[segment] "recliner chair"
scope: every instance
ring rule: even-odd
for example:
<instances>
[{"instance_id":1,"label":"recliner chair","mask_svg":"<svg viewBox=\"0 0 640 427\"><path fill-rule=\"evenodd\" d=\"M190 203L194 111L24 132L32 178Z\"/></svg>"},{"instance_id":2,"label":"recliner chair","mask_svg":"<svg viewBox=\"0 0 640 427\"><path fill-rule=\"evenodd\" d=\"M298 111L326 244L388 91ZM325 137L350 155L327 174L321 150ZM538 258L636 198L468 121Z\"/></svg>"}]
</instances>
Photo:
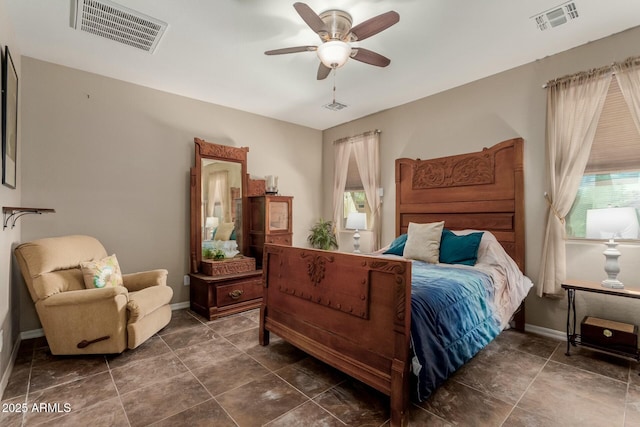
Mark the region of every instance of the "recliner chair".
<instances>
[{"instance_id":1,"label":"recliner chair","mask_svg":"<svg viewBox=\"0 0 640 427\"><path fill-rule=\"evenodd\" d=\"M14 251L24 279L36 309L52 354L57 355L122 353L127 348L132 349L138 346L168 324L171 318L171 310L169 303L173 294L172 288L166 285L168 271L163 269L122 275L124 286L86 289L80 264L86 261L97 261L107 257L107 252L98 240L89 236L73 235L41 239L19 245Z\"/></svg>"}]
</instances>

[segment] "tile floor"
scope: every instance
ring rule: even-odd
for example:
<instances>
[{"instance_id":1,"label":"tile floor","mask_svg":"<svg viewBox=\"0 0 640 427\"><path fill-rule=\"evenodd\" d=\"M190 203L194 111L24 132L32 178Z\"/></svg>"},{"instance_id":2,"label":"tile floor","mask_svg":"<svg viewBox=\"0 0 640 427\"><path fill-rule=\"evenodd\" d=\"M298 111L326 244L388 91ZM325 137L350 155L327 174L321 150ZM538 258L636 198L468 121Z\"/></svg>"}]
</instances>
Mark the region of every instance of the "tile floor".
<instances>
[{"instance_id":1,"label":"tile floor","mask_svg":"<svg viewBox=\"0 0 640 427\"><path fill-rule=\"evenodd\" d=\"M276 338L265 348L257 344L258 311L253 311L209 322L187 310L174 311L171 323L139 348L116 356L58 357L49 355L44 338L22 342L12 374L2 399L1 426L258 426L280 427L317 426L389 426L388 397L336 371ZM433 394L426 402L410 404L410 426L640 426L640 369L639 364L577 348L570 357L565 357L565 343L529 334L505 331ZM25 406L26 412L15 412Z\"/></svg>"}]
</instances>

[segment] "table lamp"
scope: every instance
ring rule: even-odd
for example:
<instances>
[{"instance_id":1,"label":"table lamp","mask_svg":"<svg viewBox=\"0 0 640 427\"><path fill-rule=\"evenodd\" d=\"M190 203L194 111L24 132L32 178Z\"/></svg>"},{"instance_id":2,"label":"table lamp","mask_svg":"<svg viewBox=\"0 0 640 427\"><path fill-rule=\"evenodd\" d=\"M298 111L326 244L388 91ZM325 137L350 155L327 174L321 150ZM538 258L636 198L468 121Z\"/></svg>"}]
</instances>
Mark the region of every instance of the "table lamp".
<instances>
[{"instance_id":1,"label":"table lamp","mask_svg":"<svg viewBox=\"0 0 640 427\"><path fill-rule=\"evenodd\" d=\"M360 245L359 241L360 237L359 230L362 229L366 229L366 213L352 212L348 214L346 223L345 228L355 230L353 237L354 241L354 253L360 253Z\"/></svg>"},{"instance_id":2,"label":"table lamp","mask_svg":"<svg viewBox=\"0 0 640 427\"><path fill-rule=\"evenodd\" d=\"M639 229L638 217L635 208L631 207L616 208L608 207L609 208L591 209L587 210L586 221L586 237L594 239L609 239L605 243L607 248L603 253L605 257L605 271L608 277L600 283L604 287L618 289L624 288L623 283L616 278L620 271L618 259L621 254L617 247L618 243L615 242L614 238L638 239Z\"/></svg>"}]
</instances>

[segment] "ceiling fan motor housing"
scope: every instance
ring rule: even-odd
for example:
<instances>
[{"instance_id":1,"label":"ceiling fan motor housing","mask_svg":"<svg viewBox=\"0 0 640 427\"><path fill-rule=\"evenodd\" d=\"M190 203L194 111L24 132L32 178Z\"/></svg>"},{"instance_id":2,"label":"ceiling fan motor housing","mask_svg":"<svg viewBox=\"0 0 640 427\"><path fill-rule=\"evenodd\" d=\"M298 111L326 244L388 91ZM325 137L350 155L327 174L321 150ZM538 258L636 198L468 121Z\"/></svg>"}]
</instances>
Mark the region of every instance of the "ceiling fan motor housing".
<instances>
[{"instance_id":1,"label":"ceiling fan motor housing","mask_svg":"<svg viewBox=\"0 0 640 427\"><path fill-rule=\"evenodd\" d=\"M344 11L338 10L328 10L321 13L319 16L325 24L328 31L325 41L328 40L342 40L348 42L352 40L349 40L350 31L352 27L352 19L351 15Z\"/></svg>"}]
</instances>

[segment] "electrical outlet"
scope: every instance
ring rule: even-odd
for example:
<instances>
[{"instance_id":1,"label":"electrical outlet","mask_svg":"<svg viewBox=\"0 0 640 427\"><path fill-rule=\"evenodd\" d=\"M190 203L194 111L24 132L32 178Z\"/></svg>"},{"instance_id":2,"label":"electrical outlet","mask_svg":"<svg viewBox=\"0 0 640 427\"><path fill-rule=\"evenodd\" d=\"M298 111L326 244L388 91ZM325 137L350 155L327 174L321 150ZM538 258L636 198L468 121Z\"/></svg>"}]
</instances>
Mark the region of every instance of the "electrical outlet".
<instances>
[{"instance_id":1,"label":"electrical outlet","mask_svg":"<svg viewBox=\"0 0 640 427\"><path fill-rule=\"evenodd\" d=\"M190 276L188 275L184 275L184 277L183 282L184 286L189 286L190 284Z\"/></svg>"}]
</instances>

